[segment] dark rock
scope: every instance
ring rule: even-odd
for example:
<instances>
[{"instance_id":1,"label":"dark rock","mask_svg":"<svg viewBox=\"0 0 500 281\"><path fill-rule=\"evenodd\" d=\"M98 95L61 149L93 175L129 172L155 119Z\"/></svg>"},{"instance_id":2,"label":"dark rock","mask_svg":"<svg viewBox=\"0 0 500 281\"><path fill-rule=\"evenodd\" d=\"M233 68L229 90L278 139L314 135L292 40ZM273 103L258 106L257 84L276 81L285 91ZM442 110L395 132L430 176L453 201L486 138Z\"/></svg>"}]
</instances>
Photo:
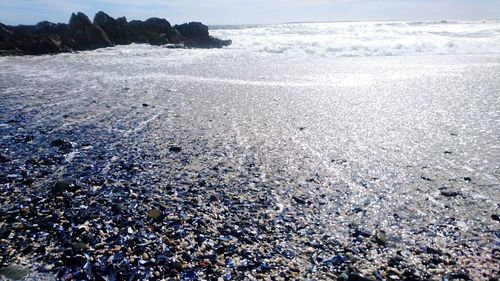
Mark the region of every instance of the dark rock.
<instances>
[{"instance_id":1,"label":"dark rock","mask_svg":"<svg viewBox=\"0 0 500 281\"><path fill-rule=\"evenodd\" d=\"M169 149L170 153L171 152L177 153L182 151L182 148L177 146L171 146Z\"/></svg>"},{"instance_id":2,"label":"dark rock","mask_svg":"<svg viewBox=\"0 0 500 281\"><path fill-rule=\"evenodd\" d=\"M396 256L389 258L389 261L388 259L387 264L388 266L397 268L404 264L405 261L404 260L400 255L396 255Z\"/></svg>"},{"instance_id":3,"label":"dark rock","mask_svg":"<svg viewBox=\"0 0 500 281\"><path fill-rule=\"evenodd\" d=\"M25 136L24 141L25 143L29 143L33 141L34 137L30 135L26 135L28 136Z\"/></svg>"},{"instance_id":4,"label":"dark rock","mask_svg":"<svg viewBox=\"0 0 500 281\"><path fill-rule=\"evenodd\" d=\"M131 36L127 26L128 23L125 17L119 18L115 20L115 19L111 17L107 14L101 11L99 11L95 16L93 21L94 25L99 26L106 34L111 42L116 45L123 45L132 43Z\"/></svg>"},{"instance_id":5,"label":"dark rock","mask_svg":"<svg viewBox=\"0 0 500 281\"><path fill-rule=\"evenodd\" d=\"M27 26L23 25L17 26L7 26L0 24L0 55L24 55L22 54L33 55L58 53L71 51L71 46L74 45L74 41L70 38L68 26L64 24L56 24L44 21L32 26Z\"/></svg>"},{"instance_id":6,"label":"dark rock","mask_svg":"<svg viewBox=\"0 0 500 281\"><path fill-rule=\"evenodd\" d=\"M94 49L113 46L113 43L109 39L106 34L100 26L96 24L92 24L89 18L84 14L80 12L76 14L72 13L69 23L69 27L70 33L75 40L75 44L74 48L77 50L85 50Z\"/></svg>"},{"instance_id":7,"label":"dark rock","mask_svg":"<svg viewBox=\"0 0 500 281\"><path fill-rule=\"evenodd\" d=\"M347 261L347 258L343 256L334 256L334 257L324 262L324 264L328 267L333 267L338 266L342 264Z\"/></svg>"},{"instance_id":8,"label":"dark rock","mask_svg":"<svg viewBox=\"0 0 500 281\"><path fill-rule=\"evenodd\" d=\"M150 104L143 103L142 106L144 107L148 107L149 105Z\"/></svg>"},{"instance_id":9,"label":"dark rock","mask_svg":"<svg viewBox=\"0 0 500 281\"><path fill-rule=\"evenodd\" d=\"M51 146L52 146L58 147L66 144L68 143L64 140L60 139L57 139L50 142Z\"/></svg>"},{"instance_id":10,"label":"dark rock","mask_svg":"<svg viewBox=\"0 0 500 281\"><path fill-rule=\"evenodd\" d=\"M493 214L492 213L491 218L496 221L500 221L500 215L498 214Z\"/></svg>"},{"instance_id":11,"label":"dark rock","mask_svg":"<svg viewBox=\"0 0 500 281\"><path fill-rule=\"evenodd\" d=\"M118 213L122 212L125 208L124 204L116 203L111 206L111 211L114 213Z\"/></svg>"},{"instance_id":12,"label":"dark rock","mask_svg":"<svg viewBox=\"0 0 500 281\"><path fill-rule=\"evenodd\" d=\"M444 155L445 154L451 155L453 153L450 151L444 151Z\"/></svg>"},{"instance_id":13,"label":"dark rock","mask_svg":"<svg viewBox=\"0 0 500 281\"><path fill-rule=\"evenodd\" d=\"M301 204L306 204L307 202L307 201L299 197L295 196L292 197L292 198L296 203Z\"/></svg>"},{"instance_id":14,"label":"dark rock","mask_svg":"<svg viewBox=\"0 0 500 281\"><path fill-rule=\"evenodd\" d=\"M8 158L1 154L0 155L0 163L5 163L10 161Z\"/></svg>"},{"instance_id":15,"label":"dark rock","mask_svg":"<svg viewBox=\"0 0 500 281\"><path fill-rule=\"evenodd\" d=\"M472 180L472 178L470 177L464 177L463 180L467 182L471 182Z\"/></svg>"},{"instance_id":16,"label":"dark rock","mask_svg":"<svg viewBox=\"0 0 500 281\"><path fill-rule=\"evenodd\" d=\"M366 211L362 208L360 207L356 207L350 210L352 211L350 212L355 213L359 213L364 212Z\"/></svg>"},{"instance_id":17,"label":"dark rock","mask_svg":"<svg viewBox=\"0 0 500 281\"><path fill-rule=\"evenodd\" d=\"M429 254L443 255L443 252L441 250L430 247L425 247L425 252Z\"/></svg>"},{"instance_id":18,"label":"dark rock","mask_svg":"<svg viewBox=\"0 0 500 281\"><path fill-rule=\"evenodd\" d=\"M52 192L55 194L60 194L65 192L66 191L73 192L79 189L78 188L76 185L69 181L57 181L52 188Z\"/></svg>"},{"instance_id":19,"label":"dark rock","mask_svg":"<svg viewBox=\"0 0 500 281\"><path fill-rule=\"evenodd\" d=\"M463 196L463 194L461 192L457 191L442 190L440 193L442 196L448 197L452 197Z\"/></svg>"},{"instance_id":20,"label":"dark rock","mask_svg":"<svg viewBox=\"0 0 500 281\"><path fill-rule=\"evenodd\" d=\"M167 20L158 18L151 18L143 22L136 20L129 22L128 27L133 42L140 43L147 43L153 45L164 45L170 43L179 43L180 39L176 31L173 30L170 24Z\"/></svg>"},{"instance_id":21,"label":"dark rock","mask_svg":"<svg viewBox=\"0 0 500 281\"><path fill-rule=\"evenodd\" d=\"M52 141L51 141L50 145L54 147L58 147L61 150L71 150L72 148L72 144L69 142L62 139L56 139Z\"/></svg>"},{"instance_id":22,"label":"dark rock","mask_svg":"<svg viewBox=\"0 0 500 281\"><path fill-rule=\"evenodd\" d=\"M208 27L199 22L192 22L174 26L174 29L177 30L182 37L185 38L184 45L188 47L211 48L221 48L225 46L228 46L232 43L231 40L223 40L215 38L210 36L208 31Z\"/></svg>"},{"instance_id":23,"label":"dark rock","mask_svg":"<svg viewBox=\"0 0 500 281\"><path fill-rule=\"evenodd\" d=\"M186 23L179 25L174 26L175 29L183 36L189 39L200 40L202 41L209 40L209 36L208 27L198 22L189 22L191 23Z\"/></svg>"},{"instance_id":24,"label":"dark rock","mask_svg":"<svg viewBox=\"0 0 500 281\"><path fill-rule=\"evenodd\" d=\"M291 259L295 258L297 254L294 251L290 250L285 250L282 254L285 258L290 259Z\"/></svg>"},{"instance_id":25,"label":"dark rock","mask_svg":"<svg viewBox=\"0 0 500 281\"><path fill-rule=\"evenodd\" d=\"M458 272L450 274L450 280L472 280L469 275L465 272Z\"/></svg>"},{"instance_id":26,"label":"dark rock","mask_svg":"<svg viewBox=\"0 0 500 281\"><path fill-rule=\"evenodd\" d=\"M208 33L208 27L200 23L192 23L180 25L173 28L167 20L158 18L151 18L145 21L134 21L128 22L124 17L115 19L103 12L99 12L95 15L93 23L84 13L72 13L69 24L57 24L44 21L32 26L21 25L17 26L8 26L0 23L0 55L30 55L51 54L84 50L90 50L117 45L136 43L145 43L156 45L174 44L171 46L181 46L205 48L219 48L231 44L231 40L222 40L211 37Z\"/></svg>"}]
</instances>

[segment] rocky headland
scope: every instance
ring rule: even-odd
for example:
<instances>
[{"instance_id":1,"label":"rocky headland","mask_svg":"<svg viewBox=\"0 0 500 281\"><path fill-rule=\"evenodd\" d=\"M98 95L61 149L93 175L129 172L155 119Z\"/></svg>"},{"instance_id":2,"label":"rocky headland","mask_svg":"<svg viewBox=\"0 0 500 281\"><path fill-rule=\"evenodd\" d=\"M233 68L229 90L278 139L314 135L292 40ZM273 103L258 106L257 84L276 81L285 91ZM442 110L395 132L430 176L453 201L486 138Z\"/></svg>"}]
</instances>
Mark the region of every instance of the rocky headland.
<instances>
[{"instance_id":1,"label":"rocky headland","mask_svg":"<svg viewBox=\"0 0 500 281\"><path fill-rule=\"evenodd\" d=\"M90 50L134 43L142 43L154 45L165 45L170 44L175 47L200 48L220 48L231 44L231 40L222 40L209 35L208 27L198 22L193 22L172 26L166 19L150 18L145 21L133 20L129 22L124 16L116 19L101 11L97 13L92 21L83 13L72 14L68 24L43 21L35 25L8 26L0 23L0 56L11 55L37 55Z\"/></svg>"}]
</instances>

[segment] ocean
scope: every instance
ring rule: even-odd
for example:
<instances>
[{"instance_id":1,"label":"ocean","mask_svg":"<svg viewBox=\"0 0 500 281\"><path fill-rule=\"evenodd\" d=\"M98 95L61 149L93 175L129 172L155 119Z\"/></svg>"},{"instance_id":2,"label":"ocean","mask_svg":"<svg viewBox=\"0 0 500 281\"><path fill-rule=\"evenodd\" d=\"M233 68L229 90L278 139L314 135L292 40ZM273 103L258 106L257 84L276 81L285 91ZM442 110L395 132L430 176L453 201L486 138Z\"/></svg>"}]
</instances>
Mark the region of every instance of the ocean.
<instances>
[{"instance_id":1,"label":"ocean","mask_svg":"<svg viewBox=\"0 0 500 281\"><path fill-rule=\"evenodd\" d=\"M240 278L257 279L275 276L314 280L338 278L433 279L467 277L477 280L498 276L500 177L500 21L395 21L391 22L343 22L260 25L211 26L211 36L233 40L232 46L221 49L174 49L136 44L69 54L0 58L0 156L6 160L0 169L2 208L30 207L42 214L47 207L65 211L68 229L100 229L88 233L91 248L84 255L104 264L115 257L118 270L144 277L160 274L188 279L219 277L229 280ZM64 222L51 222L54 228L12 234L11 245L20 249L34 231L40 245L60 245L79 238L59 227ZM42 199L52 182L68 178L82 189L52 204ZM133 253L120 256L97 250L99 243L108 243L110 249L120 244L140 243L148 255ZM27 255L43 265L58 258L56 249L53 256ZM150 210L161 210L161 221L153 221ZM57 228L59 235L46 236ZM130 262L133 254L141 263ZM28 216L22 222L34 222Z\"/></svg>"},{"instance_id":2,"label":"ocean","mask_svg":"<svg viewBox=\"0 0 500 281\"><path fill-rule=\"evenodd\" d=\"M409 22L396 21L392 22L338 22L316 23L298 23L263 25L212 26L212 34L217 37L233 39L234 43L230 48L256 52L277 53L300 55L315 55L323 57L356 57L379 56L438 55L467 54L491 54L498 53L500 49L499 28L499 21L493 21L470 22L464 21L417 21Z\"/></svg>"}]
</instances>

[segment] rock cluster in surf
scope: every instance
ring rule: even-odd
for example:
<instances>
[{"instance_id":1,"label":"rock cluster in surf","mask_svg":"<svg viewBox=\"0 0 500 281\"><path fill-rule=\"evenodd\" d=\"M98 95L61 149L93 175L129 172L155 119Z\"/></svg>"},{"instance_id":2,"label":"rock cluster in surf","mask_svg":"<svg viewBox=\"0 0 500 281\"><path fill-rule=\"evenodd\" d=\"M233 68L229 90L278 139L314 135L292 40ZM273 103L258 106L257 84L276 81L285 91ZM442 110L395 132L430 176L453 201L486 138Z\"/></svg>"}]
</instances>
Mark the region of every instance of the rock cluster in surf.
<instances>
[{"instance_id":1,"label":"rock cluster in surf","mask_svg":"<svg viewBox=\"0 0 500 281\"><path fill-rule=\"evenodd\" d=\"M0 55L36 55L88 50L135 43L144 43L154 45L161 45L172 44L179 47L206 48L220 48L231 44L231 40L223 40L209 36L208 27L198 22L193 22L172 26L167 20L158 18L151 18L145 21L133 20L129 22L123 17L115 19L101 11L95 15L93 22L83 13L72 14L70 19L69 24L55 23L44 21L32 26L25 25L11 26L0 24Z\"/></svg>"}]
</instances>

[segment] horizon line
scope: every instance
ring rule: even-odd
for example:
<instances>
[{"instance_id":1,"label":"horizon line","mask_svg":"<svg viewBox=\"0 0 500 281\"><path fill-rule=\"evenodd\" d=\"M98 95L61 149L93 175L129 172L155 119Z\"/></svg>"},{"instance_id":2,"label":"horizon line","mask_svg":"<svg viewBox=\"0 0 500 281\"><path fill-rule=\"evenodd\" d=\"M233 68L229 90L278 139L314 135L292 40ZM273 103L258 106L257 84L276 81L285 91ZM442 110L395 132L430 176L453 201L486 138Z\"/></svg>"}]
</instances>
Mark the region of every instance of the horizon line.
<instances>
[{"instance_id":1,"label":"horizon line","mask_svg":"<svg viewBox=\"0 0 500 281\"><path fill-rule=\"evenodd\" d=\"M190 22L201 22L208 26L239 26L246 25L250 26L265 25L288 24L321 23L337 23L368 22L438 22L442 21L444 22L448 21L463 22L500 21L500 18L466 19L443 18L439 19L377 19L355 20L316 20L294 21L277 22L261 23L228 23L224 24L218 23L205 23L199 20L193 20L185 21L185 23ZM58 24L64 24L69 22L69 18L67 22L54 22L47 20L42 20L32 24L27 23L27 24L22 23L18 24L6 24L0 19L0 23L9 26L20 26L35 25L44 22L48 22ZM151 18L155 18L166 19L169 23L174 24L171 22L165 17L152 17L144 19L131 19L129 20L127 16L119 16L117 17L112 17L115 19L122 17L127 18L127 21L131 21L135 20L144 21ZM73 11L71 14L83 13L88 17L86 13L79 11ZM103 12L109 15L109 14L99 9L94 15L100 12ZM179 22L175 24L183 24Z\"/></svg>"}]
</instances>

